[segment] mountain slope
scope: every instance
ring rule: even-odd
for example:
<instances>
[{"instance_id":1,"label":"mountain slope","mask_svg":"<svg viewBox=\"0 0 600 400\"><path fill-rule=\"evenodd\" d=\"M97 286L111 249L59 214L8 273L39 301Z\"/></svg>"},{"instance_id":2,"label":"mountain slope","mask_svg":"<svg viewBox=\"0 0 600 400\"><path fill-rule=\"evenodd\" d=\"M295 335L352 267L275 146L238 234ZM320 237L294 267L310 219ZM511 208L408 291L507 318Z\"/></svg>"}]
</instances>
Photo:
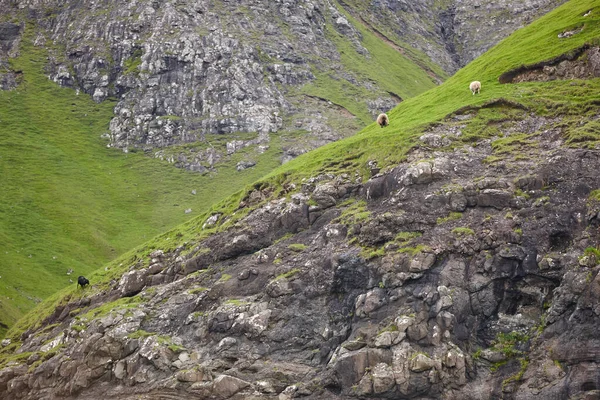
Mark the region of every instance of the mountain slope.
<instances>
[{"instance_id":1,"label":"mountain slope","mask_svg":"<svg viewBox=\"0 0 600 400\"><path fill-rule=\"evenodd\" d=\"M508 1L486 6L475 0L464 2L445 1L389 2L284 1L279 3L248 1L237 2L147 1L116 2L105 0L75 2L47 1L0 2L0 9L6 21L22 22L27 18L35 18L38 42L50 50L48 74L58 84L81 89L98 101L113 97L118 101L110 128L110 145L124 149L144 149L181 167L198 170L212 169L214 161L206 152L214 135L237 132L253 133L252 140L246 140L247 145L268 144L270 133L285 130L299 133L285 149L287 159L339 138L348 136L400 101L430 88L528 20L560 4L558 0L537 0L518 5ZM324 111L329 101L338 106ZM486 23L471 29L483 17Z\"/></svg>"},{"instance_id":2,"label":"mountain slope","mask_svg":"<svg viewBox=\"0 0 600 400\"><path fill-rule=\"evenodd\" d=\"M173 169L168 163L149 158L140 153L125 153L106 148L106 143L101 137L107 130L114 103L95 104L87 95L76 96L72 90L58 87L42 73L46 52L22 42L20 58L14 60L13 67L21 71L22 81L18 89L0 93L0 118L2 125L0 139L0 170L2 191L0 195L0 294L0 334L43 299L60 289L75 282L78 275L86 275L103 264L135 246L207 209L211 203L220 200L279 165L280 148L275 145L257 158L260 164L254 168L238 172L234 169L244 150L223 161L219 180L211 175Z\"/></svg>"},{"instance_id":3,"label":"mountain slope","mask_svg":"<svg viewBox=\"0 0 600 400\"><path fill-rule=\"evenodd\" d=\"M510 34L561 4L563 0L548 0L520 2L504 1L491 2L477 0L465 1L446 0L442 1L388 1L349 0L341 2L344 7L360 17L363 22L384 36L398 43L408 43L410 48L419 49L446 72L451 74L473 60Z\"/></svg>"},{"instance_id":4,"label":"mountain slope","mask_svg":"<svg viewBox=\"0 0 600 400\"><path fill-rule=\"evenodd\" d=\"M502 398L583 398L597 394L598 374L595 333L598 327L599 181L598 127L600 98L600 1L575 1L568 3L515 34L437 88L404 102L391 113L390 128L368 127L358 135L303 155L197 218L113 262L92 276L89 289L65 289L12 328L3 344L0 390L7 398L205 398L295 398L333 399L409 397L463 399ZM483 81L482 95L472 96L467 87L473 78Z\"/></svg>"},{"instance_id":5,"label":"mountain slope","mask_svg":"<svg viewBox=\"0 0 600 400\"><path fill-rule=\"evenodd\" d=\"M189 19L186 15L193 3L183 8L168 2L152 13L151 1L122 7L113 2L55 2L37 3L0 1L0 87L10 90L0 92L2 179L0 235L4 249L0 254L0 335L41 299L74 282L73 275L86 274L116 256L200 212L298 154L354 132L372 120L367 104L348 101L348 96L375 99L383 93L388 100L374 102L372 107L392 107L398 100L387 92L407 98L435 85L424 70L373 35L348 26L355 35L351 41L322 19L315 22L326 37L327 54L314 55L321 65L313 82L301 87L313 67L303 64L303 74L268 55L265 46L283 44L251 37L226 23L223 30L240 38L229 40L221 30L209 34L210 18ZM236 99L241 126L262 113L288 126L279 130L269 128L264 132L253 122L235 129L203 128L185 118L196 118L209 101L200 94L188 95L196 90L216 98L206 111L224 124L231 124L223 110L232 104L230 88L243 84L246 68L262 70L245 90L254 94L266 92L274 102L284 101L277 85L288 85L289 101L299 103L284 113ZM178 39L162 37L164 25L181 24L182 41L190 35L199 40L193 44L204 78L195 77ZM115 126L122 126L124 155L106 148ZM338 71L353 81L332 79L332 72L322 72L326 56L338 62ZM144 153L135 143L138 121L144 121L141 142L152 142ZM214 46L212 40L229 43L244 54L233 56L225 46ZM195 142L195 136L180 132L178 127L201 130L202 142ZM167 162L197 173L193 174L168 170ZM206 12L218 11L229 5L216 2ZM147 69L164 62L169 64L151 74ZM202 59L214 58L208 73ZM122 31L128 29L133 41L123 40ZM150 117L144 111L150 102L155 105ZM142 96L125 82L140 85ZM360 69L343 67L358 62L364 64ZM253 63L247 65L241 55L250 55ZM118 118L125 118L132 126L123 127ZM180 103L187 111L172 111ZM270 22L281 22L278 12ZM57 88L57 83L78 91ZM157 79L166 87L152 86ZM166 135L182 136L169 141ZM139 33L138 21L145 21ZM292 57L291 47L284 52Z\"/></svg>"},{"instance_id":6,"label":"mountain slope","mask_svg":"<svg viewBox=\"0 0 600 400\"><path fill-rule=\"evenodd\" d=\"M357 135L303 155L197 218L113 262L91 277L92 286L84 290L71 288L59 293L12 329L3 344L0 392L12 398L120 398L282 398L305 397L319 399L410 397L463 399L500 398L579 398L595 395L599 361L593 350L598 323L597 299L599 195L598 159L600 1L571 1L498 45L437 88L406 101L390 113L390 128L370 126ZM472 96L467 85L476 78L484 84L481 95ZM515 83L499 84L501 75Z\"/></svg>"},{"instance_id":7,"label":"mountain slope","mask_svg":"<svg viewBox=\"0 0 600 400\"><path fill-rule=\"evenodd\" d=\"M334 2L320 1L298 2L217 2L169 1L165 2L133 1L123 4L112 1L65 3L53 1L42 4L25 1L15 5L9 1L0 2L0 8L8 18L23 20L26 14L36 19L36 34L43 37L50 52L48 73L53 80L65 86L80 88L99 102L110 97L118 100L110 127L110 145L124 149L160 150L176 159L187 158L180 166L188 168L213 168L212 162L203 155L207 143L217 135L239 132L253 133L255 142L269 143L269 134L282 130L301 131L306 138L297 141L291 155L314 148L310 140L323 144L350 134L370 121L378 112L390 109L401 99L416 95L431 87L446 75L421 54L419 65L357 24ZM338 104L338 109L322 111L328 100ZM195 144L193 153L181 144Z\"/></svg>"},{"instance_id":8,"label":"mountain slope","mask_svg":"<svg viewBox=\"0 0 600 400\"><path fill-rule=\"evenodd\" d=\"M351 4L322 1L286 2L184 2L44 1L0 1L0 88L17 90L0 92L2 172L0 239L6 250L0 253L0 335L39 300L73 282L72 276L86 273L150 237L185 220L186 209L195 215L213 203L272 170L275 166L309 150L352 134L370 123L375 115L441 82L448 74L420 51L401 40L376 23L378 11ZM153 163L145 155L206 176L189 175L166 170L164 163ZM423 32L410 23L401 33L411 35L411 42ZM77 90L62 92L48 83L47 76L57 84ZM103 147L107 144L129 152L122 156ZM555 3L535 1L538 12ZM394 10L392 5L381 4L387 15ZM521 18L519 9L506 29ZM398 19L413 19L399 12ZM23 282L21 276L37 276ZM83 92L99 103L94 105Z\"/></svg>"}]
</instances>

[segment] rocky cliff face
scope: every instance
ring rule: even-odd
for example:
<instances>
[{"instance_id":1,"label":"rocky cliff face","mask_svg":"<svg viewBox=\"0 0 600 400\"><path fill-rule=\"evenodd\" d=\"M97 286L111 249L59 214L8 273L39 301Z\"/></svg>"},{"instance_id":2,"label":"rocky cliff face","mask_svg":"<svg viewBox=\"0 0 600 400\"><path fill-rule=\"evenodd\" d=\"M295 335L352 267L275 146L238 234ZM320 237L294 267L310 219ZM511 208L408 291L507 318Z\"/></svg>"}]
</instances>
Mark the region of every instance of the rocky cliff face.
<instances>
[{"instance_id":1,"label":"rocky cliff face","mask_svg":"<svg viewBox=\"0 0 600 400\"><path fill-rule=\"evenodd\" d=\"M522 2L504 1L491 2L474 0L416 1L364 1L356 0L340 2L351 12L357 13L362 21L370 25L381 34L405 43L423 52L448 73L452 73L476 58L511 33L561 4L565 0L538 0Z\"/></svg>"},{"instance_id":2,"label":"rocky cliff face","mask_svg":"<svg viewBox=\"0 0 600 400\"><path fill-rule=\"evenodd\" d=\"M13 89L17 86L19 73L16 71L12 71L8 62L8 57L14 57L16 53L16 48L20 35L21 28L19 24L4 22L0 24L0 90L8 90Z\"/></svg>"},{"instance_id":3,"label":"rocky cliff face","mask_svg":"<svg viewBox=\"0 0 600 400\"><path fill-rule=\"evenodd\" d=\"M586 81L570 84L581 108L540 111L502 99L463 109L426 128L405 161L379 173L371 162L373 176L366 181L348 173L322 174L297 183L290 177L259 184L233 203L235 213L215 213L191 226L197 238L158 249L150 244L143 253L122 261L128 271L113 278L107 266L103 283L67 296L49 317L20 336L3 341L4 348L16 350L0 372L0 394L11 399L66 398L162 399L179 398L216 399L350 399L359 398L536 399L593 398L598 394L598 342L600 272L600 184L598 151L567 147L570 129L593 129L600 116L596 102L586 97ZM597 71L596 56L582 56L589 70ZM171 231L165 244L186 234ZM473 142L473 129L481 139Z\"/></svg>"},{"instance_id":4,"label":"rocky cliff face","mask_svg":"<svg viewBox=\"0 0 600 400\"><path fill-rule=\"evenodd\" d=\"M22 1L16 2L0 1L0 10L6 17L21 18L21 29L26 19L36 24L30 39L50 50L48 74L56 83L89 93L98 102L114 98L117 102L107 138L109 145L126 151L142 149L182 167L203 172L211 168L228 153L211 145L215 135L245 132L254 135L236 146L251 147L260 153L269 143L271 134L290 131L299 133L283 149L282 162L311 149L353 133L380 112L389 110L405 97L414 95L441 81L440 73L433 73L428 57L450 74L517 28L563 1L537 0L515 6L512 1L490 4L474 1L448 2L348 2L341 5L327 0L214 2L178 1L140 1L118 2L106 0L70 2L58 1ZM364 75L342 59L350 50L366 60L374 58L364 41L361 29L372 31L422 67L417 84L404 82L405 92L391 92L381 80ZM347 111L324 78L361 88L343 95L348 101L361 103L365 111L360 115ZM8 21L0 29L1 43L14 37L16 24ZM2 73L2 88L16 86L15 72ZM307 85L317 85L320 95L310 96L303 88ZM347 49L334 36L343 35Z\"/></svg>"}]
</instances>

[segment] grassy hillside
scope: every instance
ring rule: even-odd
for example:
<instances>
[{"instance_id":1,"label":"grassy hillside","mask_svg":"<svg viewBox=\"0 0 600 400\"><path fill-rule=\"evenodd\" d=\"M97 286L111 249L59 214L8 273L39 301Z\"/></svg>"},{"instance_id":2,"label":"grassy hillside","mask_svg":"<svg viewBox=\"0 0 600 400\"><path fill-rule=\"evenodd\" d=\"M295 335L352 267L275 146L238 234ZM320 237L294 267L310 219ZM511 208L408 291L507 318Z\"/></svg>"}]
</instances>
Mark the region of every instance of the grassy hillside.
<instances>
[{"instance_id":1,"label":"grassy hillside","mask_svg":"<svg viewBox=\"0 0 600 400\"><path fill-rule=\"evenodd\" d=\"M293 131L272 135L269 149L263 154L252 153L251 158L258 163L254 167L238 173L235 168L237 162L245 158L252 148L245 149L226 158L218 167L218 173L202 175L176 169L168 164L139 153L107 149L101 136L107 131L115 102L95 103L86 95L62 88L49 81L44 71L48 50L31 44L44 33L29 23L20 46L20 57L11 61L14 70L22 71L23 82L16 90L0 93L0 245L0 337L20 317L47 296L66 286L75 286L77 275L87 275L124 252L208 209L211 205L270 172L279 165L282 144L292 137L300 141L305 131ZM330 75L329 60L322 60L313 67L317 81L296 92L317 96L341 105L358 117L354 127L364 127L372 121L363 99L375 99L393 93L404 98L416 95L434 86L429 74L358 24L363 39L362 43L372 57L366 62L349 40L328 26L327 34L339 50L342 64L349 75L381 85L380 93L366 87L353 86L347 81ZM167 156L193 147L195 151L211 145L224 150L226 142L235 139L250 139L249 134L212 136L206 144L198 143L175 146L163 150ZM61 46L46 39L45 46Z\"/></svg>"},{"instance_id":2,"label":"grassy hillside","mask_svg":"<svg viewBox=\"0 0 600 400\"><path fill-rule=\"evenodd\" d=\"M95 104L87 95L76 95L73 90L61 88L48 80L42 69L46 60L45 50L33 46L26 39L21 47L21 56L13 61L13 69L23 71L23 82L17 90L0 93L0 293L0 333L42 299L74 281L78 275L88 274L116 256L205 210L210 204L229 195L249 181L255 180L278 165L279 138L275 137L270 149L259 157L257 167L238 172L234 165L243 154L238 153L221 166L218 175L203 175L177 169L167 163L136 153L125 154L118 150L107 149L101 135L107 131L114 103ZM220 136L210 142L216 146L226 144ZM192 209L192 214L186 214L185 209Z\"/></svg>"}]
</instances>

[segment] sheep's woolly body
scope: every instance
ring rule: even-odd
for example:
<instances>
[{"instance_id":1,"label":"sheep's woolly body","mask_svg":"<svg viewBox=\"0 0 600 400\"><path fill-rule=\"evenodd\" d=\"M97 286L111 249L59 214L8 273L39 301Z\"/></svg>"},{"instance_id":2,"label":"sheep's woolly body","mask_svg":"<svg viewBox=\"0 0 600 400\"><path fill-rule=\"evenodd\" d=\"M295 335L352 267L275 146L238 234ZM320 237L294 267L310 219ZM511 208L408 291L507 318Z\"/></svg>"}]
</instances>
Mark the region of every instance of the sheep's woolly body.
<instances>
[{"instance_id":1,"label":"sheep's woolly body","mask_svg":"<svg viewBox=\"0 0 600 400\"><path fill-rule=\"evenodd\" d=\"M388 117L384 112L377 117L377 122L382 128L389 125L389 119Z\"/></svg>"},{"instance_id":2,"label":"sheep's woolly body","mask_svg":"<svg viewBox=\"0 0 600 400\"><path fill-rule=\"evenodd\" d=\"M476 92L479 93L480 93L481 87L481 83L478 81L472 81L469 87L472 92L473 96Z\"/></svg>"}]
</instances>

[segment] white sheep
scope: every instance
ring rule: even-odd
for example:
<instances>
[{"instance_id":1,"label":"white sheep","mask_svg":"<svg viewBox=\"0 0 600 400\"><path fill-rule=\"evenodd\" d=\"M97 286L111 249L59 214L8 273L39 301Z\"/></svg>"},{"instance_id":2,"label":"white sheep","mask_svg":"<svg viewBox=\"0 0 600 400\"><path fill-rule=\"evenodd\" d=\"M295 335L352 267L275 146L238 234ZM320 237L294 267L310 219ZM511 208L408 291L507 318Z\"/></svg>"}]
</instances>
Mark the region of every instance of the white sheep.
<instances>
[{"instance_id":1,"label":"white sheep","mask_svg":"<svg viewBox=\"0 0 600 400\"><path fill-rule=\"evenodd\" d=\"M474 96L476 92L479 93L480 93L481 87L481 83L478 81L475 81L471 82L469 87L473 94Z\"/></svg>"},{"instance_id":2,"label":"white sheep","mask_svg":"<svg viewBox=\"0 0 600 400\"><path fill-rule=\"evenodd\" d=\"M384 112L377 117L377 122L380 126L382 128L389 125L389 119L388 117Z\"/></svg>"}]
</instances>

